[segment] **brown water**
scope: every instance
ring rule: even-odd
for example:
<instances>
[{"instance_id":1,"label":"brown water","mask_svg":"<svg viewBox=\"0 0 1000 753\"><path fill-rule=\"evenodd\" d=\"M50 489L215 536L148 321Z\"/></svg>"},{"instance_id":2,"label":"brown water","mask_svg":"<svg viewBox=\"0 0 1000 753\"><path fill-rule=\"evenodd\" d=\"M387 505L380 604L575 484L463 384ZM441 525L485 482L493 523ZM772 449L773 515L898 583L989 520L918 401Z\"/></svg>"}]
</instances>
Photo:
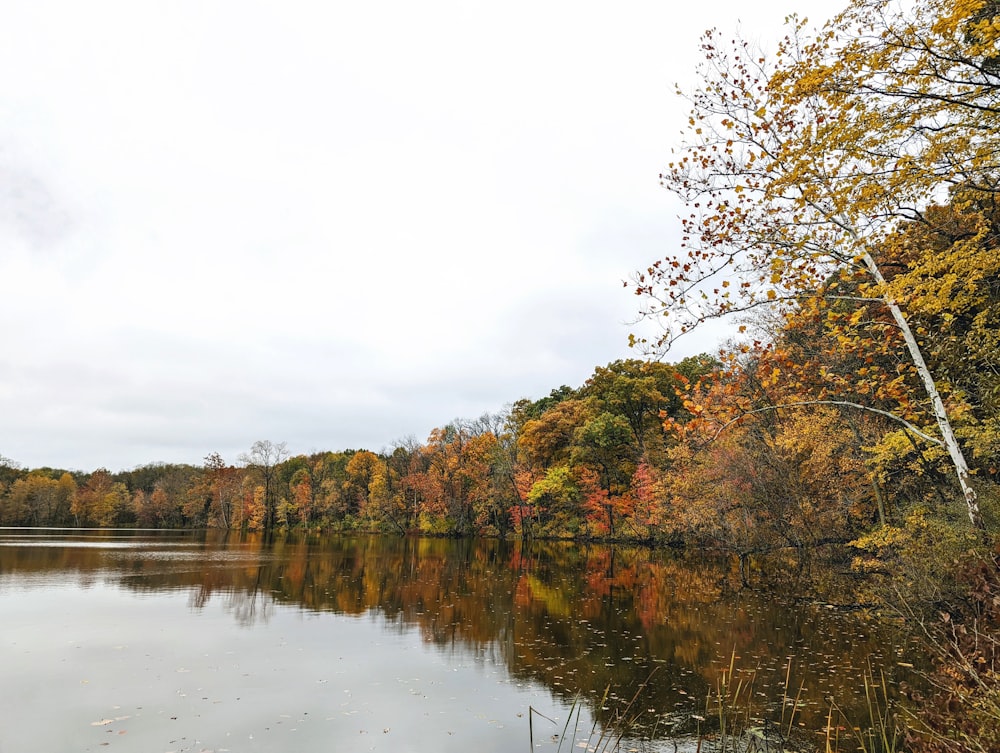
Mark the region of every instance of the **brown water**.
<instances>
[{"instance_id":1,"label":"brown water","mask_svg":"<svg viewBox=\"0 0 1000 753\"><path fill-rule=\"evenodd\" d=\"M595 717L604 723L649 680L632 709L644 711L645 734L657 739L631 748L674 751L670 725L703 711L705 697L733 656L746 677L754 670L755 712L780 718L785 677L790 657L792 694L803 688L796 720L805 728L822 726L830 695L848 709L858 706L868 662L894 675L903 656L891 628L827 606L739 588L729 566L655 551L587 545L374 537L281 539L185 532L75 531L0 529L0 753L43 751L272 751L284 753L380 750L437 753L522 751L529 746L529 706L552 720L531 714L535 749L555 751L575 698L579 698L564 751L586 749Z\"/></svg>"}]
</instances>

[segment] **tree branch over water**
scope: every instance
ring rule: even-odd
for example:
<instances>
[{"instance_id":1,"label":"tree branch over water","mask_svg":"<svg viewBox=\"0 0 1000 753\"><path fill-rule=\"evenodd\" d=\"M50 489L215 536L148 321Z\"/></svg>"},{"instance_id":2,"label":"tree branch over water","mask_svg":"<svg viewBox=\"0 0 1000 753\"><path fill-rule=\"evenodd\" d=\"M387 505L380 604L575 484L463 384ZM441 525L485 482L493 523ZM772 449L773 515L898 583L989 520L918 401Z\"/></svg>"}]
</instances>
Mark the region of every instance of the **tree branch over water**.
<instances>
[{"instance_id":1,"label":"tree branch over water","mask_svg":"<svg viewBox=\"0 0 1000 753\"><path fill-rule=\"evenodd\" d=\"M779 410L783 408L802 407L812 405L829 405L853 408L883 416L903 426L917 436L930 443L940 447L945 447L944 442L924 432L908 421L887 411L844 400L809 400L764 407L747 411L723 424L713 436L711 441L715 440L727 429L750 415Z\"/></svg>"}]
</instances>

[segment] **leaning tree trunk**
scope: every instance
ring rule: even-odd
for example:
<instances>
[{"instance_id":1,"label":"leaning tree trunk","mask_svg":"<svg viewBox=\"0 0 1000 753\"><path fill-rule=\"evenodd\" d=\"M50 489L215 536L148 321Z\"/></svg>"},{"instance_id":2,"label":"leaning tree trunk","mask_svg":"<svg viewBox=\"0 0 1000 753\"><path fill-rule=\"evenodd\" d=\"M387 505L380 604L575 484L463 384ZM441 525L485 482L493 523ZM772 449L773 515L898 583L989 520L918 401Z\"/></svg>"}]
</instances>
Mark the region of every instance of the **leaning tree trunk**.
<instances>
[{"instance_id":1,"label":"leaning tree trunk","mask_svg":"<svg viewBox=\"0 0 1000 753\"><path fill-rule=\"evenodd\" d=\"M932 374L925 361L917 341L907 320L898 304L889 297L884 301L902 334L912 361L921 379L931 402L932 410L959 482L966 503L968 516L972 525L981 530L985 528L978 504L977 495L971 484L969 467L955 435L945 406L938 390ZM869 272L879 285L884 287L886 281L873 257L866 251L862 256L862 260Z\"/></svg>"}]
</instances>

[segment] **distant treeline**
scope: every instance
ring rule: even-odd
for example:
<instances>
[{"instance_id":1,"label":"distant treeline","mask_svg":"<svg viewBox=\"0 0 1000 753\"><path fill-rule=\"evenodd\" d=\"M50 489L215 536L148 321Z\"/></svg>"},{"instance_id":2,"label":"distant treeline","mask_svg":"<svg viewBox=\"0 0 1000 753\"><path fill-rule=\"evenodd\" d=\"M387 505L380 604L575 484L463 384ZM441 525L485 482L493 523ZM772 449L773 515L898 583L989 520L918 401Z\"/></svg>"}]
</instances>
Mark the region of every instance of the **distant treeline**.
<instances>
[{"instance_id":1,"label":"distant treeline","mask_svg":"<svg viewBox=\"0 0 1000 753\"><path fill-rule=\"evenodd\" d=\"M462 535L574 536L655 539L669 533L663 524L665 509L654 486L659 471L668 465L668 450L677 443L663 421L688 415L680 398L685 387L718 369L715 359L703 355L674 365L626 359L599 368L580 388L561 387L539 400L520 399L501 412L470 420L458 419L432 431L426 442L402 441L388 452L349 450L290 457L283 442L259 441L232 463L213 452L202 466L155 463L116 474L102 468L87 474L48 468L28 470L8 461L0 465L0 524L16 526L287 528L334 530L356 529Z\"/></svg>"}]
</instances>

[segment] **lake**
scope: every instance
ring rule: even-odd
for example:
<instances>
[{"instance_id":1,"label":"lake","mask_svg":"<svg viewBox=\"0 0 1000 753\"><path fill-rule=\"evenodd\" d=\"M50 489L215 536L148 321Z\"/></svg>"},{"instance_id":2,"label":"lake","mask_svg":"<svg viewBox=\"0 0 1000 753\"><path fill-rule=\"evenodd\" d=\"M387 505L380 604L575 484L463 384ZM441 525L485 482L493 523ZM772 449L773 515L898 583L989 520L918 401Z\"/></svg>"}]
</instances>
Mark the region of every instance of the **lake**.
<instances>
[{"instance_id":1,"label":"lake","mask_svg":"<svg viewBox=\"0 0 1000 753\"><path fill-rule=\"evenodd\" d=\"M822 727L831 695L849 712L863 707L863 674L870 665L894 678L911 659L890 626L824 603L741 588L730 564L655 550L566 543L390 537L279 537L213 532L2 529L0 534L0 699L0 753L68 751L273 751L281 753L341 750L446 753L526 751L532 739L537 750L556 751L570 715L563 751L593 748L602 725L626 708L643 716L621 749L674 751L674 738L686 746L721 672L733 661L740 677L752 682L752 712L780 720L790 662L789 695L801 699L792 724L804 730ZM794 593L795 570L781 578Z\"/></svg>"}]
</instances>

